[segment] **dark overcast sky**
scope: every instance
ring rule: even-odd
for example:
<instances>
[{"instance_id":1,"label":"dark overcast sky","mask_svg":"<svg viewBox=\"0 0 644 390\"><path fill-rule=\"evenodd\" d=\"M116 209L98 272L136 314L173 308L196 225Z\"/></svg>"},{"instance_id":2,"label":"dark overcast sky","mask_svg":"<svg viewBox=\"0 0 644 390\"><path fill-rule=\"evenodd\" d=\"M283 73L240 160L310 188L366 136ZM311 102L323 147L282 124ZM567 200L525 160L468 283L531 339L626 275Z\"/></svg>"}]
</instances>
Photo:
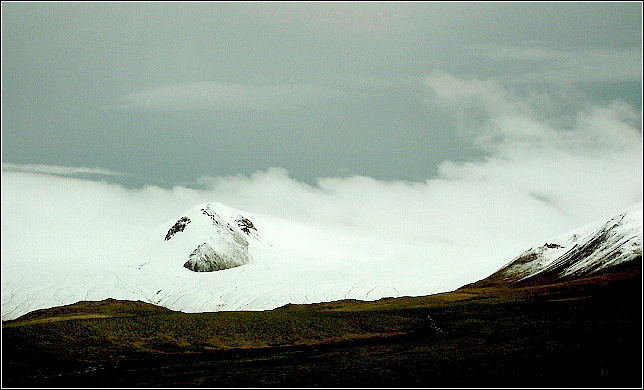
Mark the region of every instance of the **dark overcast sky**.
<instances>
[{"instance_id":1,"label":"dark overcast sky","mask_svg":"<svg viewBox=\"0 0 644 390\"><path fill-rule=\"evenodd\" d=\"M471 133L428 98L431 75L448 74L463 80L490 80L526 98L547 94L557 103L540 113L564 132L571 119L584 105L623 101L641 114L642 3L413 3L2 3L2 163L95 167L123 173L119 180L136 184L190 184L202 176L246 175L273 167L283 167L296 179L312 183L319 177L363 175L378 179L423 180L435 175L440 162L478 160L489 152L472 140ZM476 111L472 111L466 125L476 129Z\"/></svg>"}]
</instances>

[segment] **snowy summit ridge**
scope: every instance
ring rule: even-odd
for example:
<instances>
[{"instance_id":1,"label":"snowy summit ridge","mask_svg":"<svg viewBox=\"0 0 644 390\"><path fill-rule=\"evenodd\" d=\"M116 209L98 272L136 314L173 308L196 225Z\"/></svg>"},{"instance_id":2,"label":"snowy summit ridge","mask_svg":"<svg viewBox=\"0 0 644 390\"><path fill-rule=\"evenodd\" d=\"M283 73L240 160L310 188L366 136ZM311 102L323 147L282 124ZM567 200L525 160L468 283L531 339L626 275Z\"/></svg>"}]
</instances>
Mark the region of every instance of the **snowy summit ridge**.
<instances>
[{"instance_id":1,"label":"snowy summit ridge","mask_svg":"<svg viewBox=\"0 0 644 390\"><path fill-rule=\"evenodd\" d=\"M256 229L251 220L241 215L236 215L222 205L213 203L208 203L196 207L180 218L169 229L164 240L168 250L175 252L183 251L183 259L187 259L183 265L187 269L197 272L210 272L228 269L248 264L251 260L248 250L248 236L255 233Z\"/></svg>"},{"instance_id":2,"label":"snowy summit ridge","mask_svg":"<svg viewBox=\"0 0 644 390\"><path fill-rule=\"evenodd\" d=\"M540 246L528 249L489 277L473 285L479 286L498 283L528 283L563 280L596 274L633 261L642 261L642 201L629 208L606 220L597 221L550 240Z\"/></svg>"}]
</instances>

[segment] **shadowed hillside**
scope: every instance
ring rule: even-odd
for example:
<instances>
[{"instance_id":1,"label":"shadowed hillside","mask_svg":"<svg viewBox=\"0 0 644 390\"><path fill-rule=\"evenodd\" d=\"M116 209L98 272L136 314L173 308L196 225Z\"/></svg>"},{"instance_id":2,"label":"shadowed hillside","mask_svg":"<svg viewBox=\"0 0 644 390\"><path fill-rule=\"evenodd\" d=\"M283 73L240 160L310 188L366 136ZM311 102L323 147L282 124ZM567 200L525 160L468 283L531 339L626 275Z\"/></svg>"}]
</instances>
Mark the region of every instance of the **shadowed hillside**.
<instances>
[{"instance_id":1,"label":"shadowed hillside","mask_svg":"<svg viewBox=\"0 0 644 390\"><path fill-rule=\"evenodd\" d=\"M219 387L238 386L354 386L358 387L511 386L639 387L641 383L641 262L632 268L556 284L516 287L502 286L479 288L468 286L453 292L424 297L387 299L372 302L344 301L311 305L290 305L271 311L188 314L175 312L140 302L115 301L87 302L34 312L3 324L3 386L181 386L202 385Z\"/></svg>"}]
</instances>

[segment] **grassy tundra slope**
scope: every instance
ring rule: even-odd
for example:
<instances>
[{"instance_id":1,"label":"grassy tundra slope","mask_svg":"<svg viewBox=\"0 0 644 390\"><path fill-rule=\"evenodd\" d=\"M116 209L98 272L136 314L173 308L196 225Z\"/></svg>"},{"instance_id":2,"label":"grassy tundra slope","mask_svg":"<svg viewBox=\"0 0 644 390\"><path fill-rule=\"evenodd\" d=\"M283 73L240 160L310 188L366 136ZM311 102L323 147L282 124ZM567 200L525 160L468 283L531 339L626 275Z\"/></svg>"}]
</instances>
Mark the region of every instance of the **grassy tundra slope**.
<instances>
[{"instance_id":1,"label":"grassy tundra slope","mask_svg":"<svg viewBox=\"0 0 644 390\"><path fill-rule=\"evenodd\" d=\"M350 386L360 387L511 386L638 387L642 386L641 293L641 258L609 272L559 283L519 286L489 284L485 287L468 286L452 292L423 297L388 299L370 302L346 301L307 305L288 305L271 311L186 314L139 302L109 300L98 302L86 302L34 312L3 324L3 356L2 385L11 387L34 386L187 386L198 385L219 387Z\"/></svg>"}]
</instances>

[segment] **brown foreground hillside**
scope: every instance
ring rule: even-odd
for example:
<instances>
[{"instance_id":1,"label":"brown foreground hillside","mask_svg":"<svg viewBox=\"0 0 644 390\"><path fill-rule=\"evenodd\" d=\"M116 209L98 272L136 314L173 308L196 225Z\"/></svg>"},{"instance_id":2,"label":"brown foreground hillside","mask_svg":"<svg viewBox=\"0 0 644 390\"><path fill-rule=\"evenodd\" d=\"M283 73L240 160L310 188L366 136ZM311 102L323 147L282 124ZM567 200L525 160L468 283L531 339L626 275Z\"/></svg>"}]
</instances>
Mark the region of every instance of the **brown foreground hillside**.
<instances>
[{"instance_id":1,"label":"brown foreground hillside","mask_svg":"<svg viewBox=\"0 0 644 390\"><path fill-rule=\"evenodd\" d=\"M511 287L502 285L470 286L452 292L422 297L387 299L371 302L347 301L308 305L290 305L271 311L257 312L181 313L140 302L117 301L87 302L33 312L2 325L2 387L124 387L129 386L292 387L296 386L359 387L642 387L642 292L641 261L635 266L608 274L555 284Z\"/></svg>"}]
</instances>

